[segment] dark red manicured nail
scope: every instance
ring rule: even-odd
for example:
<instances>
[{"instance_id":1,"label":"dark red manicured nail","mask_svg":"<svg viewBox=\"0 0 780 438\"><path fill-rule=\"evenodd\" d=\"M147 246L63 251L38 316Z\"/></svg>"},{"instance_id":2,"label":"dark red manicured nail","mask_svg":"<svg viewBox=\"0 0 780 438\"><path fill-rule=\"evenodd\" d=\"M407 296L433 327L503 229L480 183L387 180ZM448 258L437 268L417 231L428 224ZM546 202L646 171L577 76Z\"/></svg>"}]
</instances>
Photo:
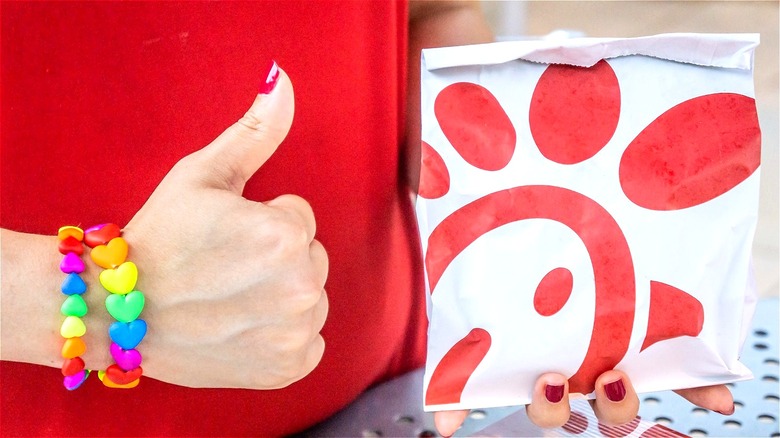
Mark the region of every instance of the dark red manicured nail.
<instances>
[{"instance_id":1,"label":"dark red manicured nail","mask_svg":"<svg viewBox=\"0 0 780 438\"><path fill-rule=\"evenodd\" d=\"M266 72L263 81L260 85L258 93L261 94L268 94L272 92L275 87L279 77L279 70L278 66L275 61L271 60L264 71Z\"/></svg>"},{"instance_id":2,"label":"dark red manicured nail","mask_svg":"<svg viewBox=\"0 0 780 438\"><path fill-rule=\"evenodd\" d=\"M614 402L619 402L624 399L626 394L626 390L624 385L622 379L618 380L604 385L604 390L608 399Z\"/></svg>"},{"instance_id":3,"label":"dark red manicured nail","mask_svg":"<svg viewBox=\"0 0 780 438\"><path fill-rule=\"evenodd\" d=\"M545 396L548 401L552 403L557 403L561 401L563 397L564 393L564 385L546 385L545 390Z\"/></svg>"}]
</instances>

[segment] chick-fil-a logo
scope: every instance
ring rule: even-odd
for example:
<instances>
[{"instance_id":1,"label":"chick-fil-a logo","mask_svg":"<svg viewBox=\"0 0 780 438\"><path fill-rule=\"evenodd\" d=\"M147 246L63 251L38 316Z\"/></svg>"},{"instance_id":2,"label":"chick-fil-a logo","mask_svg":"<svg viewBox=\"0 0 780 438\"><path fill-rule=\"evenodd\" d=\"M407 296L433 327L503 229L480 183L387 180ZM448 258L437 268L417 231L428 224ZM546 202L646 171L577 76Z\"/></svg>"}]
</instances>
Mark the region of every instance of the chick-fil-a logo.
<instances>
[{"instance_id":1,"label":"chick-fil-a logo","mask_svg":"<svg viewBox=\"0 0 780 438\"><path fill-rule=\"evenodd\" d=\"M616 366L627 352L635 319L637 281L632 253L621 226L605 207L582 193L562 187L541 184L511 187L489 193L455 210L434 227L427 239L425 265L430 293L435 296L438 283L453 260L480 237L501 226L531 219L551 220L570 228L582 242L592 265L595 287L595 310L590 341L582 363L569 380L571 392L590 393L597 375ZM624 149L619 164L619 182L622 193L639 208L663 212L694 207L724 194L749 177L760 164L760 135L754 99L738 93L718 92L690 98L670 108L650 123ZM532 92L528 121L534 145L547 161L573 166L591 159L611 140L622 114L620 84L610 63L603 60L589 68L560 65L548 65ZM434 99L434 116L448 143L469 166L486 171L501 171L512 159L519 146L515 127L496 97L484 86L468 82L455 82L443 88ZM483 327L473 327L467 335L450 347L432 371L425 397L426 405L459 404L466 383L491 348L491 333ZM649 320L642 350L658 342L681 336L698 336L705 317L700 301L673 285L651 280ZM542 278L533 294L534 311L543 316L553 316L566 304L572 291L572 271L558 266ZM450 191L450 172L441 155L423 140L420 196L429 200L441 198Z\"/></svg>"}]
</instances>

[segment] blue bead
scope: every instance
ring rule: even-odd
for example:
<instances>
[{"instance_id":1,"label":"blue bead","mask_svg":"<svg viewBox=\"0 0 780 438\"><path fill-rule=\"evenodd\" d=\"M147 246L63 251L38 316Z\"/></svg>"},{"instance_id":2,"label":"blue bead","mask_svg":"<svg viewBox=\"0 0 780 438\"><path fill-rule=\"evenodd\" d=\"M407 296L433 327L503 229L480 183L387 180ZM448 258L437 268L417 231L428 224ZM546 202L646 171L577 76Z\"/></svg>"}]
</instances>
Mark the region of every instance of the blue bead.
<instances>
[{"instance_id":1,"label":"blue bead","mask_svg":"<svg viewBox=\"0 0 780 438\"><path fill-rule=\"evenodd\" d=\"M109 335L112 340L123 349L128 350L134 349L139 344L146 334L147 329L147 325L143 319L137 319L128 323L116 321L109 328Z\"/></svg>"},{"instance_id":2,"label":"blue bead","mask_svg":"<svg viewBox=\"0 0 780 438\"><path fill-rule=\"evenodd\" d=\"M62 284L61 289L62 293L68 295L78 294L82 294L88 289L86 284L77 273L69 273L66 277Z\"/></svg>"}]
</instances>

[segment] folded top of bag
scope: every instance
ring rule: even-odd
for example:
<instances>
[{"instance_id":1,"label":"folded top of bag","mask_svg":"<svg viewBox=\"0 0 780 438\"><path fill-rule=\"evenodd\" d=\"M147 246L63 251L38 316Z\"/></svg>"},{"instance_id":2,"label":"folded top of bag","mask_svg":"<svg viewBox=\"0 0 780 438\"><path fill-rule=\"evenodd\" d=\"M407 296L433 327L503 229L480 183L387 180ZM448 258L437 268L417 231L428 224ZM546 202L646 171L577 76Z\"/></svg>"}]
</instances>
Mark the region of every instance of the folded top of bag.
<instances>
[{"instance_id":1,"label":"folded top of bag","mask_svg":"<svg viewBox=\"0 0 780 438\"><path fill-rule=\"evenodd\" d=\"M558 40L521 40L468 46L455 48L451 47L423 50L424 68L429 70L468 65L500 64L518 59L548 64L567 64L589 68L600 60L631 55L642 55L698 65L728 68L751 69L753 64L753 49L759 44L759 33L720 34L672 33L645 37L625 38L578 38Z\"/></svg>"}]
</instances>

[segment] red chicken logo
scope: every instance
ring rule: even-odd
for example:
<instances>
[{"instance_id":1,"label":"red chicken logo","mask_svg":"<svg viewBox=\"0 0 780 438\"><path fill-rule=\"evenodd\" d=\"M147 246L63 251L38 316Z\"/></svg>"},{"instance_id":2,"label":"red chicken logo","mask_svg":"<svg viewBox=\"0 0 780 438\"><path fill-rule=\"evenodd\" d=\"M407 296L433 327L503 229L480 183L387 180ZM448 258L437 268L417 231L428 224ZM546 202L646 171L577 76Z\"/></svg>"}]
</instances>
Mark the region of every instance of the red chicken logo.
<instances>
[{"instance_id":1,"label":"red chicken logo","mask_svg":"<svg viewBox=\"0 0 780 438\"><path fill-rule=\"evenodd\" d=\"M627 352L635 322L637 280L632 252L621 225L604 205L573 189L544 184L531 184L492 191L455 209L436 224L426 241L425 266L431 298L435 297L440 280L455 258L486 233L506 225L534 219L551 220L570 229L582 243L592 268L595 302L589 345L579 368L570 378L570 392L591 393L597 375L616 366ZM504 169L517 156L520 149L533 147L549 162L567 166L582 165L595 156L614 138L621 117L629 117L621 107L621 86L611 63L603 60L589 68L550 64L542 73L533 90L527 114L533 145L519 143L515 125L496 97L484 86L461 81L444 87L435 98L433 110L439 126L448 144L469 167L492 173ZM623 150L615 174L621 194L637 208L665 212L695 207L727 192L753 174L760 164L760 135L754 99L738 93L717 92L690 98L668 109L649 123ZM490 350L492 338L488 328L473 326L467 335L450 347L433 370L425 393L426 405L459 403L466 383ZM659 342L681 336L698 336L706 316L701 303L690 294L670 284L649 279L650 307L646 333L641 350ZM573 272L561 265L544 276L534 291L517 291L532 295L535 312L544 317L555 315L569 302L574 280ZM424 140L422 147L422 167L419 195L429 201L444 197L451 189L450 172L442 156Z\"/></svg>"}]
</instances>

